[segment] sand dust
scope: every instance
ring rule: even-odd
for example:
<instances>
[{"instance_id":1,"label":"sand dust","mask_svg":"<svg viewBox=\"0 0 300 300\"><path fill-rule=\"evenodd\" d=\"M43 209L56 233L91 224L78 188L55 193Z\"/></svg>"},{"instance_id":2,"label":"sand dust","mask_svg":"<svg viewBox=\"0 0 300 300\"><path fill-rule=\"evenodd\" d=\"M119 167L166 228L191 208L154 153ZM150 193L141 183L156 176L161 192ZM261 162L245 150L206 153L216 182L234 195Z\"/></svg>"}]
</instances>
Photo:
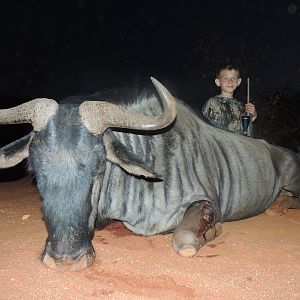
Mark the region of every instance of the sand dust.
<instances>
[{"instance_id":1,"label":"sand dust","mask_svg":"<svg viewBox=\"0 0 300 300\"><path fill-rule=\"evenodd\" d=\"M46 233L40 210L39 194L28 178L16 181L0 183L0 299L102 299L254 299L300 299L300 210L289 210L285 215L279 216L260 215L246 220L223 224L223 232L219 237L202 248L194 258L182 258L175 254L171 245L171 234L149 237L138 236L125 229L121 223L115 222L104 230L96 231L93 243L97 257L93 266L81 272L70 273L60 273L46 268L39 262L39 256L44 245Z\"/></svg>"}]
</instances>

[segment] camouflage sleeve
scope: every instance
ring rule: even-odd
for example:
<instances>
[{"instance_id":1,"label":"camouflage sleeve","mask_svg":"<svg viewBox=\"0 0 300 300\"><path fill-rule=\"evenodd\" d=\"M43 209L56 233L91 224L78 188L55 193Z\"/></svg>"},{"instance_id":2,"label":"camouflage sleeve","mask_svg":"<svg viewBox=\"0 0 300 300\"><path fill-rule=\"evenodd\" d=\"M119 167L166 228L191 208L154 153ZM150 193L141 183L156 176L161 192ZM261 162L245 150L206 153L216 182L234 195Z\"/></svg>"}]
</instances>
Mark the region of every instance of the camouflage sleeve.
<instances>
[{"instance_id":1,"label":"camouflage sleeve","mask_svg":"<svg viewBox=\"0 0 300 300\"><path fill-rule=\"evenodd\" d=\"M204 105L202 108L202 113L209 122L213 124L215 123L214 121L219 118L220 112L219 110L218 112L217 106L218 106L215 99L214 98L210 98Z\"/></svg>"},{"instance_id":2,"label":"camouflage sleeve","mask_svg":"<svg viewBox=\"0 0 300 300\"><path fill-rule=\"evenodd\" d=\"M202 113L207 119L207 114L209 103L209 101L205 102L205 103L202 107Z\"/></svg>"}]
</instances>

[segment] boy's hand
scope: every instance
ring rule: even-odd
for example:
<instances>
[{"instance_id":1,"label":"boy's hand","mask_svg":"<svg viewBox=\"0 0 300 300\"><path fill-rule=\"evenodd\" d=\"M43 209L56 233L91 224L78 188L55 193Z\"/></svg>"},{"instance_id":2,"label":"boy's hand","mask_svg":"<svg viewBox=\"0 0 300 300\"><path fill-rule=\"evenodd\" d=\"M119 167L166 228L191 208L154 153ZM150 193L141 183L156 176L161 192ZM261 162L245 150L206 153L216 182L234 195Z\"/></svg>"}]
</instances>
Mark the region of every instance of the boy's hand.
<instances>
[{"instance_id":1,"label":"boy's hand","mask_svg":"<svg viewBox=\"0 0 300 300\"><path fill-rule=\"evenodd\" d=\"M256 110L255 105L251 103L247 103L246 105L245 103L245 112L250 113L252 116L252 121L253 121L257 118L257 114Z\"/></svg>"}]
</instances>

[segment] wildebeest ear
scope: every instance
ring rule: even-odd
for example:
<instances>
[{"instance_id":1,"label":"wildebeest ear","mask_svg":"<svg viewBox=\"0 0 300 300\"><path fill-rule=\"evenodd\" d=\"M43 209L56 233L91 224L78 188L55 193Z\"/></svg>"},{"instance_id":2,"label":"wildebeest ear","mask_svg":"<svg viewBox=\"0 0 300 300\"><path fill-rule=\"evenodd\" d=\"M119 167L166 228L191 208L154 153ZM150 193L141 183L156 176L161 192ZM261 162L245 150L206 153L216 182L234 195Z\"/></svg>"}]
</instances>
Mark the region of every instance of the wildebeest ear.
<instances>
[{"instance_id":1,"label":"wildebeest ear","mask_svg":"<svg viewBox=\"0 0 300 300\"><path fill-rule=\"evenodd\" d=\"M0 149L0 169L8 168L12 167L16 165L29 156L29 146L31 142L33 135L33 133L31 133L27 135L1 148Z\"/></svg>"},{"instance_id":2,"label":"wildebeest ear","mask_svg":"<svg viewBox=\"0 0 300 300\"><path fill-rule=\"evenodd\" d=\"M126 171L132 174L139 176L143 176L149 178L162 179L161 175L158 174L152 170L135 154L127 149L125 145L120 142L114 135L111 130L107 130L104 134L104 141L106 149L107 155L106 159L113 163L117 164Z\"/></svg>"}]
</instances>

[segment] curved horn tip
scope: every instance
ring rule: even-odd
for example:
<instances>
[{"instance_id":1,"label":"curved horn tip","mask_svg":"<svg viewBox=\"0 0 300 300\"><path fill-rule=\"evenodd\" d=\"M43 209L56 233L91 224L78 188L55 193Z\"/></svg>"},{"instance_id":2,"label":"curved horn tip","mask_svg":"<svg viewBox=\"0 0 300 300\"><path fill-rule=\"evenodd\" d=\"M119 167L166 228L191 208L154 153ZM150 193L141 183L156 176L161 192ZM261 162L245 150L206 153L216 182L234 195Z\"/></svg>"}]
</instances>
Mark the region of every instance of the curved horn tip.
<instances>
[{"instance_id":1,"label":"curved horn tip","mask_svg":"<svg viewBox=\"0 0 300 300\"><path fill-rule=\"evenodd\" d=\"M150 77L151 80L154 85L157 86L164 87L156 78L152 77Z\"/></svg>"},{"instance_id":2,"label":"curved horn tip","mask_svg":"<svg viewBox=\"0 0 300 300\"><path fill-rule=\"evenodd\" d=\"M173 98L172 94L169 91L165 86L156 79L154 77L150 77L150 78L156 89L162 98L162 93L164 96L168 96L167 95Z\"/></svg>"}]
</instances>

